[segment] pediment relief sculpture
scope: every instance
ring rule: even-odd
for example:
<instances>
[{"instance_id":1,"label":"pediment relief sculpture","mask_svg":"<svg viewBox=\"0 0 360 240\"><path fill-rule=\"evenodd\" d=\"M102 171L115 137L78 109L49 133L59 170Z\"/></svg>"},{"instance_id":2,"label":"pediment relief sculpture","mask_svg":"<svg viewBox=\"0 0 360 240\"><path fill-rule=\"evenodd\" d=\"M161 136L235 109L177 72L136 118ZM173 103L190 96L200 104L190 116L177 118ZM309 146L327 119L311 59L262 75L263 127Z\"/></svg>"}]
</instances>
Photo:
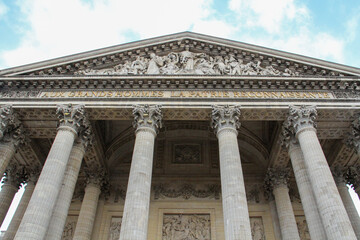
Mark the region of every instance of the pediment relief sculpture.
<instances>
[{"instance_id":1,"label":"pediment relief sculpture","mask_svg":"<svg viewBox=\"0 0 360 240\"><path fill-rule=\"evenodd\" d=\"M139 56L133 61L128 60L111 68L97 69L88 68L74 72L75 75L160 75L182 75L186 74L195 75L261 75L290 76L297 76L302 75L298 72L289 68L282 69L272 65L267 65L259 61L250 61L246 62L232 54L224 56L212 56L205 53L197 53L189 51L187 47L184 51L178 52L172 52L165 56L161 56L151 53L149 57Z\"/></svg>"}]
</instances>

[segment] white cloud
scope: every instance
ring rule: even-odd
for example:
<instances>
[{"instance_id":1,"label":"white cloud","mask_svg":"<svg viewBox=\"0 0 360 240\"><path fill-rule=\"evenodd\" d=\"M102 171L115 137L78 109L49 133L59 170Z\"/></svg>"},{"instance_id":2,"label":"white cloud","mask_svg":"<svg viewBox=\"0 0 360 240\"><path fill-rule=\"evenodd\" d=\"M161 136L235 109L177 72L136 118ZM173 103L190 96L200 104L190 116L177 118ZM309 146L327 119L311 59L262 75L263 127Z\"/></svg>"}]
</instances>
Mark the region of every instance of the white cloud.
<instances>
[{"instance_id":1,"label":"white cloud","mask_svg":"<svg viewBox=\"0 0 360 240\"><path fill-rule=\"evenodd\" d=\"M8 11L8 9L6 5L0 0L0 20Z\"/></svg>"},{"instance_id":2,"label":"white cloud","mask_svg":"<svg viewBox=\"0 0 360 240\"><path fill-rule=\"evenodd\" d=\"M282 29L285 24L290 24L291 21L302 22L308 18L308 10L305 6L298 5L292 0L250 0L252 1L244 0L230 0L229 5L230 10L234 11L243 24L242 27L261 27L265 29L268 33L279 33L284 29Z\"/></svg>"},{"instance_id":3,"label":"white cloud","mask_svg":"<svg viewBox=\"0 0 360 240\"><path fill-rule=\"evenodd\" d=\"M209 25L206 21L211 11L210 5L212 0L184 0L179 3L166 0L155 0L151 1L141 0L126 1L110 0L103 0L95 1L91 4L78 0L49 1L45 0L26 0L18 2L24 17L23 21L29 25L31 29L26 29L24 35L18 48L3 53L1 57L6 66L13 66L94 49L122 43L131 39L125 37L129 32L142 39L188 30L192 27ZM226 24L219 21L213 21L213 23L226 29Z\"/></svg>"}]
</instances>

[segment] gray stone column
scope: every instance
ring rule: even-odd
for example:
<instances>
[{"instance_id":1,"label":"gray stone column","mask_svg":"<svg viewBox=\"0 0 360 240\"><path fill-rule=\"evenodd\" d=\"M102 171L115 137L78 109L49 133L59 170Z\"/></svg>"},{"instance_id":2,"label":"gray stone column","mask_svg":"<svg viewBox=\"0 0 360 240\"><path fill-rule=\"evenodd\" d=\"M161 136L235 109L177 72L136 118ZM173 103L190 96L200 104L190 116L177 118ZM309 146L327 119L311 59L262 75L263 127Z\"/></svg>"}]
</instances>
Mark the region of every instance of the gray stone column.
<instances>
[{"instance_id":1,"label":"gray stone column","mask_svg":"<svg viewBox=\"0 0 360 240\"><path fill-rule=\"evenodd\" d=\"M280 224L280 228L282 237L282 240L300 240L300 239L296 222L289 194L288 182L289 174L289 169L282 169L269 169L265 179L265 184L270 191L272 190L275 200L277 211L278 216Z\"/></svg>"},{"instance_id":2,"label":"gray stone column","mask_svg":"<svg viewBox=\"0 0 360 240\"><path fill-rule=\"evenodd\" d=\"M63 231L66 221L68 214L68 212L71 202L75 188L85 151L91 140L91 134L90 123L85 125L89 126L89 127L81 131L78 138L75 142L72 148L66 169L64 178L59 195L55 205L45 239L52 240L61 239Z\"/></svg>"},{"instance_id":3,"label":"gray stone column","mask_svg":"<svg viewBox=\"0 0 360 240\"><path fill-rule=\"evenodd\" d=\"M309 106L302 106L300 107L290 106L289 116L288 120L299 142L304 156L305 164L315 197L318 208L326 234L328 240L355 240L356 237L338 191L319 141L317 137L314 120L315 120L317 113L315 107Z\"/></svg>"},{"instance_id":4,"label":"gray stone column","mask_svg":"<svg viewBox=\"0 0 360 240\"><path fill-rule=\"evenodd\" d=\"M15 165L10 165L7 169L5 173L5 176L2 181L3 185L0 192L0 225L2 224L4 220L10 206L15 195L24 181L23 170L22 168Z\"/></svg>"},{"instance_id":5,"label":"gray stone column","mask_svg":"<svg viewBox=\"0 0 360 240\"><path fill-rule=\"evenodd\" d=\"M71 106L60 105L57 110L57 114L60 119L59 124L58 131L47 158L25 213L18 230L14 239L19 240L35 240L44 239L58 195L61 189L65 170L73 144L78 132L79 128L83 127L85 117L84 113L84 109L83 105Z\"/></svg>"},{"instance_id":6,"label":"gray stone column","mask_svg":"<svg viewBox=\"0 0 360 240\"><path fill-rule=\"evenodd\" d=\"M85 189L85 194L82 203L79 216L74 233L73 240L87 240L91 239L92 232L95 219L99 196L101 192L101 188L104 183L105 172L98 169L90 171L87 171L87 183Z\"/></svg>"},{"instance_id":7,"label":"gray stone column","mask_svg":"<svg viewBox=\"0 0 360 240\"><path fill-rule=\"evenodd\" d=\"M347 176L346 178L347 173L346 169L336 168L334 168L332 172L340 195L348 215L355 233L357 237L357 239L360 239L360 218L356 208L349 193L349 190L347 186Z\"/></svg>"},{"instance_id":8,"label":"gray stone column","mask_svg":"<svg viewBox=\"0 0 360 240\"><path fill-rule=\"evenodd\" d=\"M212 126L216 133L219 143L220 169L221 178L222 200L224 219L225 240L236 240L240 239L247 240L251 240L252 237L245 188L237 137L237 130L240 126L239 120L240 114L240 110L238 106L213 106L212 113Z\"/></svg>"},{"instance_id":9,"label":"gray stone column","mask_svg":"<svg viewBox=\"0 0 360 240\"><path fill-rule=\"evenodd\" d=\"M282 136L283 137L282 142L285 147L288 147L289 154L295 177L301 200L306 219L308 226L310 235L312 239L322 240L326 240L326 235L319 212L317 207L316 202L306 168L304 158L299 144L289 129L286 122L284 122Z\"/></svg>"},{"instance_id":10,"label":"gray stone column","mask_svg":"<svg viewBox=\"0 0 360 240\"><path fill-rule=\"evenodd\" d=\"M40 171L36 169L28 169L30 170L26 170L26 175L27 183L25 187L25 191L22 197L14 215L8 227L2 240L13 240L15 236L17 230L19 226L26 209L29 202L32 194L34 190L35 186L38 176L40 173Z\"/></svg>"},{"instance_id":11,"label":"gray stone column","mask_svg":"<svg viewBox=\"0 0 360 240\"><path fill-rule=\"evenodd\" d=\"M2 177L9 163L13 157L17 148L20 145L25 143L25 136L23 132L22 126L15 113L10 105L5 105L0 107L0 178Z\"/></svg>"},{"instance_id":12,"label":"gray stone column","mask_svg":"<svg viewBox=\"0 0 360 240\"><path fill-rule=\"evenodd\" d=\"M273 195L271 192L267 192L267 201L268 199L271 214L273 226L275 238L277 240L282 240L280 226L280 224L277 212L275 200Z\"/></svg>"},{"instance_id":13,"label":"gray stone column","mask_svg":"<svg viewBox=\"0 0 360 240\"><path fill-rule=\"evenodd\" d=\"M146 240L147 238L151 184L153 160L154 148L154 143L157 131L161 126L162 114L159 106L151 106L145 105L143 106L135 106L133 111L134 117L134 126L136 129L136 137L127 189L120 235L120 240Z\"/></svg>"}]
</instances>

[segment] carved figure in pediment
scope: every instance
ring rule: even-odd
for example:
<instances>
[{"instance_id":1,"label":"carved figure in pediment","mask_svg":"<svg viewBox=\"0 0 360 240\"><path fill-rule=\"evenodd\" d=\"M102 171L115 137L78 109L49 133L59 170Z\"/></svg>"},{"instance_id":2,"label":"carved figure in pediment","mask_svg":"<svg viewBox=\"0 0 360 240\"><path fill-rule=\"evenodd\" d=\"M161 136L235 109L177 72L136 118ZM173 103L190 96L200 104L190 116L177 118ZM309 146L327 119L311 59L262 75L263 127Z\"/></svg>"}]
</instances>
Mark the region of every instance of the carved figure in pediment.
<instances>
[{"instance_id":1,"label":"carved figure in pediment","mask_svg":"<svg viewBox=\"0 0 360 240\"><path fill-rule=\"evenodd\" d=\"M222 56L216 56L215 59L214 70L215 68L215 73L220 74L228 74L230 71L230 66L228 64L228 60L223 58Z\"/></svg>"},{"instance_id":2,"label":"carved figure in pediment","mask_svg":"<svg viewBox=\"0 0 360 240\"><path fill-rule=\"evenodd\" d=\"M164 66L164 59L162 57L158 56L154 53L151 53L150 56L150 58L146 74L160 74L160 67Z\"/></svg>"},{"instance_id":3,"label":"carved figure in pediment","mask_svg":"<svg viewBox=\"0 0 360 240\"><path fill-rule=\"evenodd\" d=\"M230 55L229 62L230 69L229 74L232 75L241 75L243 71L244 67L243 66L243 61L242 59L236 60L234 56L235 55Z\"/></svg>"},{"instance_id":4,"label":"carved figure in pediment","mask_svg":"<svg viewBox=\"0 0 360 240\"><path fill-rule=\"evenodd\" d=\"M129 73L137 75L138 74L144 74L147 68L147 60L143 57L138 56L135 61L132 62L129 71Z\"/></svg>"},{"instance_id":5,"label":"carved figure in pediment","mask_svg":"<svg viewBox=\"0 0 360 240\"><path fill-rule=\"evenodd\" d=\"M160 72L164 74L175 74L179 71L179 67L177 65L179 62L179 56L177 53L171 52L165 59L165 67L164 65L161 69L160 67Z\"/></svg>"},{"instance_id":6,"label":"carved figure in pediment","mask_svg":"<svg viewBox=\"0 0 360 240\"><path fill-rule=\"evenodd\" d=\"M194 53L189 51L189 46L186 46L184 51L180 52L179 55L181 73L194 73L195 67L195 58L200 57L206 57L206 54L202 53Z\"/></svg>"}]
</instances>

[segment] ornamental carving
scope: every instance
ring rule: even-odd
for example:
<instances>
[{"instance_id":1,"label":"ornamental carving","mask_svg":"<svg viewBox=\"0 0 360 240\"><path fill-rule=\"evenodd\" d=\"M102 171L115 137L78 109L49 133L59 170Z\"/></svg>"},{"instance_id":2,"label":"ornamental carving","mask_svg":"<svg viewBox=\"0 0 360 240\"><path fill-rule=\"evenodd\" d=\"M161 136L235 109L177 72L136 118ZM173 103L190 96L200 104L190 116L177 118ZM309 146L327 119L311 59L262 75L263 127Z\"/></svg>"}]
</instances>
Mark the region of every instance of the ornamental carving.
<instances>
[{"instance_id":1,"label":"ornamental carving","mask_svg":"<svg viewBox=\"0 0 360 240\"><path fill-rule=\"evenodd\" d=\"M98 186L104 190L107 188L109 180L108 181L108 176L106 173L105 169L101 168L95 168L87 167L83 170L85 170L86 180L86 185L91 184L97 185Z\"/></svg>"},{"instance_id":2,"label":"ornamental carving","mask_svg":"<svg viewBox=\"0 0 360 240\"><path fill-rule=\"evenodd\" d=\"M241 113L240 110L240 106L231 106L227 105L223 106L213 105L212 110L212 112L211 117L212 115L211 127L215 130L216 134L221 128L228 127L236 129L240 128L241 123L240 125L239 118Z\"/></svg>"},{"instance_id":3,"label":"ornamental carving","mask_svg":"<svg viewBox=\"0 0 360 240\"><path fill-rule=\"evenodd\" d=\"M354 121L352 122L351 127L350 133L348 134L348 138L346 141L346 145L350 147L354 148L357 153L360 154L360 116L358 113L358 115Z\"/></svg>"},{"instance_id":4,"label":"ornamental carving","mask_svg":"<svg viewBox=\"0 0 360 240\"><path fill-rule=\"evenodd\" d=\"M162 126L162 113L160 105L135 105L133 111L134 118L133 127L136 129L140 128L145 127L151 128L157 132Z\"/></svg>"},{"instance_id":5,"label":"ornamental carving","mask_svg":"<svg viewBox=\"0 0 360 240\"><path fill-rule=\"evenodd\" d=\"M58 128L59 127L64 127L64 126L73 128L77 133L82 127L88 127L85 125L89 123L90 122L84 120L86 119L84 105L75 105L69 104L67 105L59 105L58 104L56 113L59 120Z\"/></svg>"},{"instance_id":6,"label":"ornamental carving","mask_svg":"<svg viewBox=\"0 0 360 240\"><path fill-rule=\"evenodd\" d=\"M259 60L245 62L243 59L239 58L232 54L225 56L211 56L205 53L197 53L189 51L187 46L183 52L172 52L164 56L160 56L152 53L147 57L137 56L135 60L126 60L122 63L110 68L100 69L93 69L89 68L74 72L75 75L145 75L143 74L156 75L160 74L167 75L181 75L185 74L200 75L238 75L289 76L300 76L299 72L289 68L280 69L279 67L268 64L265 64Z\"/></svg>"},{"instance_id":7,"label":"ornamental carving","mask_svg":"<svg viewBox=\"0 0 360 240\"><path fill-rule=\"evenodd\" d=\"M174 147L174 156L173 163L184 164L197 164L202 163L201 156L201 145L199 144L175 144Z\"/></svg>"},{"instance_id":8,"label":"ornamental carving","mask_svg":"<svg viewBox=\"0 0 360 240\"><path fill-rule=\"evenodd\" d=\"M83 144L84 148L85 149L86 149L91 146L92 146L94 138L92 131L92 128L89 120L85 119L84 118L84 123L80 129L79 132L78 137L76 140L76 142Z\"/></svg>"},{"instance_id":9,"label":"ornamental carving","mask_svg":"<svg viewBox=\"0 0 360 240\"><path fill-rule=\"evenodd\" d=\"M16 128L20 123L14 113L13 109L11 105L4 105L0 107L0 139L2 139L6 133L10 130L15 127Z\"/></svg>"},{"instance_id":10,"label":"ornamental carving","mask_svg":"<svg viewBox=\"0 0 360 240\"><path fill-rule=\"evenodd\" d=\"M305 220L305 216L296 216L296 221L300 238L302 240L311 240L309 231L306 219Z\"/></svg>"},{"instance_id":11,"label":"ornamental carving","mask_svg":"<svg viewBox=\"0 0 360 240\"><path fill-rule=\"evenodd\" d=\"M6 170L1 182L2 184L6 184L7 183L12 185L20 189L21 186L26 183L26 176L24 167L14 164L10 164Z\"/></svg>"},{"instance_id":12,"label":"ornamental carving","mask_svg":"<svg viewBox=\"0 0 360 240\"><path fill-rule=\"evenodd\" d=\"M336 185L347 184L347 181L346 176L347 170L344 168L337 166L332 168L331 167L331 171L334 179L336 183Z\"/></svg>"},{"instance_id":13,"label":"ornamental carving","mask_svg":"<svg viewBox=\"0 0 360 240\"><path fill-rule=\"evenodd\" d=\"M18 126L5 134L3 138L3 141L7 142L11 142L16 148L18 148L23 145L27 144L30 140L28 139L22 124L19 124Z\"/></svg>"},{"instance_id":14,"label":"ornamental carving","mask_svg":"<svg viewBox=\"0 0 360 240\"><path fill-rule=\"evenodd\" d=\"M108 240L118 240L120 236L121 225L122 221L122 217L112 217L110 225Z\"/></svg>"},{"instance_id":15,"label":"ornamental carving","mask_svg":"<svg viewBox=\"0 0 360 240\"><path fill-rule=\"evenodd\" d=\"M265 185L265 190L269 192L270 192L275 188L281 186L288 186L290 174L290 170L287 168L269 168L265 177L265 181L264 179Z\"/></svg>"},{"instance_id":16,"label":"ornamental carving","mask_svg":"<svg viewBox=\"0 0 360 240\"><path fill-rule=\"evenodd\" d=\"M250 221L252 237L252 240L266 240L264 227L262 219L262 217L250 217Z\"/></svg>"},{"instance_id":17,"label":"ornamental carving","mask_svg":"<svg viewBox=\"0 0 360 240\"><path fill-rule=\"evenodd\" d=\"M220 185L218 185L214 184L205 186L205 188L200 189L196 189L193 185L187 184L184 185L179 188L175 188L165 187L164 185L160 184L154 186L154 196L155 200L157 200L161 198L180 198L180 197L186 200L190 199L191 197L198 198L213 198L217 200L220 199L221 188Z\"/></svg>"},{"instance_id":18,"label":"ornamental carving","mask_svg":"<svg viewBox=\"0 0 360 240\"><path fill-rule=\"evenodd\" d=\"M303 128L312 127L316 128L316 125L315 120L317 116L317 111L315 106L307 106L303 105L301 106L290 106L289 109L289 115L287 120L289 124L290 127L294 129L295 134L296 133Z\"/></svg>"},{"instance_id":19,"label":"ornamental carving","mask_svg":"<svg viewBox=\"0 0 360 240\"><path fill-rule=\"evenodd\" d=\"M62 236L61 240L72 240L75 232L75 229L77 221L78 216L68 216L67 220L66 221Z\"/></svg>"},{"instance_id":20,"label":"ornamental carving","mask_svg":"<svg viewBox=\"0 0 360 240\"><path fill-rule=\"evenodd\" d=\"M210 214L164 214L163 219L162 236L162 240L211 240L211 229Z\"/></svg>"}]
</instances>

